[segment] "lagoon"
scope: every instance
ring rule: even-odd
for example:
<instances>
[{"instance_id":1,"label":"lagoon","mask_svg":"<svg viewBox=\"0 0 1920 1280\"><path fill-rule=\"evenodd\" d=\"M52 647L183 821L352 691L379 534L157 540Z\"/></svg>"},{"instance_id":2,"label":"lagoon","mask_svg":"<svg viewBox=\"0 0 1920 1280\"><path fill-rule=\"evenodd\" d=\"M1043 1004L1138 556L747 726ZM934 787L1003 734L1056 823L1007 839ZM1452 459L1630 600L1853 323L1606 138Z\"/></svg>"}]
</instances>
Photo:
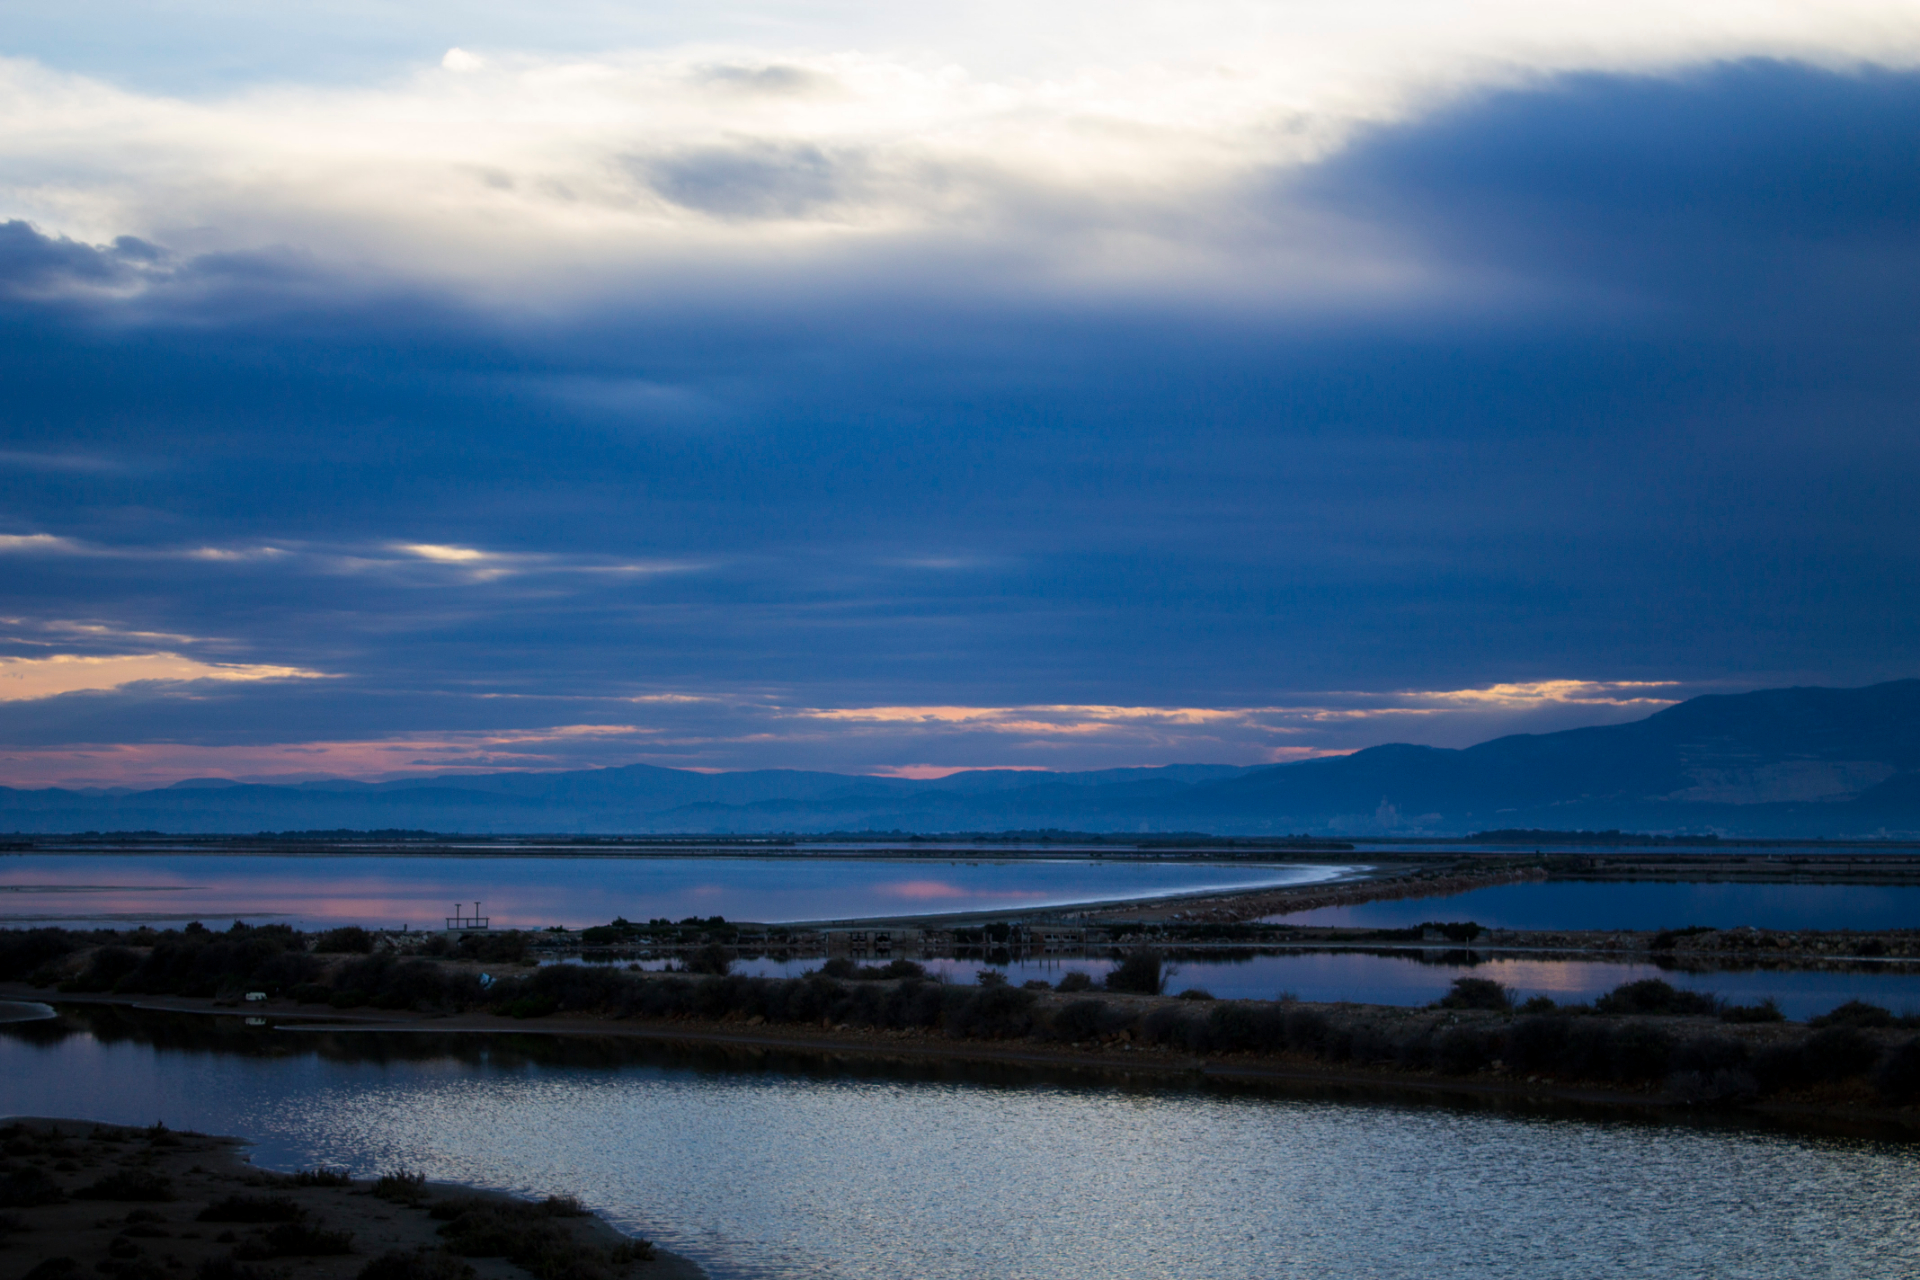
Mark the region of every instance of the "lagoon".
<instances>
[{"instance_id":1,"label":"lagoon","mask_svg":"<svg viewBox=\"0 0 1920 1280\"><path fill-rule=\"evenodd\" d=\"M1871 930L1920 928L1920 886L1698 882L1539 881L1490 887L1447 896L1381 901L1273 916L1273 921L1292 925L1399 929L1429 921L1473 921L1489 928L1528 930L1657 930L1702 925L1720 929L1747 927L1778 930Z\"/></svg>"},{"instance_id":2,"label":"lagoon","mask_svg":"<svg viewBox=\"0 0 1920 1280\"><path fill-rule=\"evenodd\" d=\"M1787 1016L1800 1021L1857 998L1901 1013L1920 1012L1920 963L1880 962L1847 969L1791 970L1754 968L1693 971L1629 961L1571 960L1442 949L1383 952L1306 949L1177 958L1169 993L1197 987L1219 998L1271 1000L1284 993L1312 1002L1350 1002L1416 1006L1437 1001L1458 977L1487 978L1510 988L1519 1000L1541 994L1561 1003L1585 1003L1625 983L1651 978L1746 1005L1773 998ZM1116 961L1103 957L1018 960L995 967L1014 983L1037 979L1055 983L1069 970L1082 970L1100 980ZM734 971L766 976L794 976L820 965L820 959L781 960L762 958L742 960ZM934 958L919 962L950 981L972 983L985 964L979 960Z\"/></svg>"},{"instance_id":3,"label":"lagoon","mask_svg":"<svg viewBox=\"0 0 1920 1280\"><path fill-rule=\"evenodd\" d=\"M573 1193L615 1222L699 1260L717 1280L943 1280L1125 1277L1131 1280L1320 1280L1333 1276L1388 1280L1633 1280L1688 1276L1789 1280L1920 1274L1909 1196L1920 1169L1916 1148L1855 1137L1818 1137L1735 1125L1700 1127L1516 1107L1405 1105L1194 1086L1121 1088L981 1069L858 1068L780 1058L744 1059L598 1041L568 1044L543 1037L324 1036L232 1027L196 1036L181 1018L141 1033L121 1014L97 1014L103 1034L41 1022L0 1028L0 1110L241 1133L257 1139L256 1162L285 1169L327 1162L367 1174L409 1163L438 1178L532 1194Z\"/></svg>"},{"instance_id":4,"label":"lagoon","mask_svg":"<svg viewBox=\"0 0 1920 1280\"><path fill-rule=\"evenodd\" d=\"M320 929L347 923L380 928L441 928L446 916L471 913L476 900L495 928L582 927L622 917L638 921L694 917L783 923L866 917L1024 910L1084 903L1315 883L1346 875L1347 867L1032 857L840 858L806 855L747 857L284 856L170 854L27 854L0 858L0 927L168 927L197 919L216 929L240 920Z\"/></svg>"}]
</instances>

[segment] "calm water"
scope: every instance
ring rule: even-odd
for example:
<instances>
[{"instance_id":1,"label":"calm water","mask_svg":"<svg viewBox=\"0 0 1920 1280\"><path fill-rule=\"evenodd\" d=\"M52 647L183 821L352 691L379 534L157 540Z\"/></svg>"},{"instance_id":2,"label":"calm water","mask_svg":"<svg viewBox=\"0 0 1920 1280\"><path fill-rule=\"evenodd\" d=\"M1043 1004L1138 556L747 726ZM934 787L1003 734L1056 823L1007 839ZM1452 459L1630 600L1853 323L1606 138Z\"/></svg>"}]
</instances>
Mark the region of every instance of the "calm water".
<instances>
[{"instance_id":1,"label":"calm water","mask_svg":"<svg viewBox=\"0 0 1920 1280\"><path fill-rule=\"evenodd\" d=\"M1288 924L1396 928L1432 921L1471 920L1488 927L1520 929L1588 929L1653 930L1700 925L1721 928L1748 926L1771 929L1869 929L1920 928L1920 887L1626 882L1530 882L1489 888L1449 896L1388 901L1302 912L1272 919Z\"/></svg>"},{"instance_id":2,"label":"calm water","mask_svg":"<svg viewBox=\"0 0 1920 1280\"><path fill-rule=\"evenodd\" d=\"M258 1032L281 1056L175 1048L81 1033L50 1043L0 1028L0 1112L77 1115L253 1135L262 1165L345 1164L364 1174L409 1163L434 1177L528 1193L572 1192L619 1224L696 1258L719 1280L1067 1280L1082 1277L1205 1280L1504 1280L1706 1277L1793 1280L1920 1275L1920 1231L1910 1210L1919 1161L1913 1148L1861 1140L1434 1107L1414 1108L1188 1089L1122 1091L964 1073L843 1071L779 1061L756 1068L655 1050L537 1046L529 1060L504 1039L442 1052L422 1042Z\"/></svg>"},{"instance_id":3,"label":"calm water","mask_svg":"<svg viewBox=\"0 0 1920 1280\"><path fill-rule=\"evenodd\" d=\"M1002 859L677 858L212 856L178 855L101 856L32 854L0 858L0 927L47 923L125 927L136 923L175 924L196 919L216 928L237 919L312 927L349 923L375 927L440 928L445 917L477 901L496 927L585 926L621 916L635 920L696 916L772 922L1021 909L1097 901L1314 882L1344 874L1346 867L1096 861L1052 858Z\"/></svg>"}]
</instances>

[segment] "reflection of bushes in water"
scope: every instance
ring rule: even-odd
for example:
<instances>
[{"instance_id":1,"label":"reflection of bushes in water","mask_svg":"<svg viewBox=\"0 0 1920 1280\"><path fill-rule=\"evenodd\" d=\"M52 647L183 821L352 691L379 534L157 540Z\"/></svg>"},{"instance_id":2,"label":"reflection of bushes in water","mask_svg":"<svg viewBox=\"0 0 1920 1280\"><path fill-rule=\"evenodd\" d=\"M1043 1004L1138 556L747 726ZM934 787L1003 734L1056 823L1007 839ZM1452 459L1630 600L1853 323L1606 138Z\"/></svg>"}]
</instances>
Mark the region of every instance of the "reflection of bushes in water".
<instances>
[{"instance_id":1,"label":"reflection of bushes in water","mask_svg":"<svg viewBox=\"0 0 1920 1280\"><path fill-rule=\"evenodd\" d=\"M1441 1008L1504 1011L1513 1007L1511 993L1498 982L1488 979L1463 977L1454 980L1449 990L1436 1004Z\"/></svg>"}]
</instances>

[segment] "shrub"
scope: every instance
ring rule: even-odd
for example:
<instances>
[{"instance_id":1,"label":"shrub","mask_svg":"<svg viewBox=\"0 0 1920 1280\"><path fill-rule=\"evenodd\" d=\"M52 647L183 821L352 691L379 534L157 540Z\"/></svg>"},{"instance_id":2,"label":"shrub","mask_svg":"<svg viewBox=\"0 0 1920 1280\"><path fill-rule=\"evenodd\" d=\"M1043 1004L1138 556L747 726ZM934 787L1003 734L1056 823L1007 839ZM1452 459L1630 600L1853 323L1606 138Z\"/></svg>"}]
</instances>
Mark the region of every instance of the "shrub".
<instances>
[{"instance_id":1,"label":"shrub","mask_svg":"<svg viewBox=\"0 0 1920 1280\"><path fill-rule=\"evenodd\" d=\"M1633 1082L1663 1079L1669 1072L1675 1045L1672 1037L1659 1028L1640 1023L1629 1023L1609 1028L1597 1025L1593 1030L1606 1033L1605 1054L1606 1073L1614 1079Z\"/></svg>"},{"instance_id":2,"label":"shrub","mask_svg":"<svg viewBox=\"0 0 1920 1280\"><path fill-rule=\"evenodd\" d=\"M1889 1010L1854 998L1823 1015L1809 1019L1808 1024L1810 1028L1843 1027L1870 1028L1885 1028L1894 1025L1895 1019Z\"/></svg>"},{"instance_id":3,"label":"shrub","mask_svg":"<svg viewBox=\"0 0 1920 1280\"><path fill-rule=\"evenodd\" d=\"M738 952L717 942L709 942L691 953L685 963L686 970L692 973L725 976L730 972L733 964L738 958Z\"/></svg>"},{"instance_id":4,"label":"shrub","mask_svg":"<svg viewBox=\"0 0 1920 1280\"><path fill-rule=\"evenodd\" d=\"M43 967L76 951L83 945L82 941L67 930L52 928L0 931L0 981L17 981L27 977Z\"/></svg>"},{"instance_id":5,"label":"shrub","mask_svg":"<svg viewBox=\"0 0 1920 1280\"><path fill-rule=\"evenodd\" d=\"M1449 990L1437 1003L1438 1007L1448 1008L1505 1011L1512 1007L1511 995L1506 988L1497 982L1485 978L1463 977L1454 980Z\"/></svg>"},{"instance_id":6,"label":"shrub","mask_svg":"<svg viewBox=\"0 0 1920 1280\"><path fill-rule=\"evenodd\" d=\"M1884 1100L1898 1104L1920 1101L1920 1039L1911 1039L1889 1051L1877 1066L1871 1079L1876 1090Z\"/></svg>"},{"instance_id":7,"label":"shrub","mask_svg":"<svg viewBox=\"0 0 1920 1280\"><path fill-rule=\"evenodd\" d=\"M325 1187L334 1188L349 1187L353 1184L349 1170L318 1167L313 1169L297 1171L290 1179L292 1185L300 1187Z\"/></svg>"},{"instance_id":8,"label":"shrub","mask_svg":"<svg viewBox=\"0 0 1920 1280\"><path fill-rule=\"evenodd\" d=\"M519 930L495 933L462 935L456 948L460 958L498 964L519 964L526 960L529 948L528 936Z\"/></svg>"},{"instance_id":9,"label":"shrub","mask_svg":"<svg viewBox=\"0 0 1920 1280\"><path fill-rule=\"evenodd\" d=\"M345 1230L332 1230L299 1222L280 1222L273 1226L260 1239L245 1242L233 1251L236 1259L255 1260L294 1256L338 1256L350 1253L353 1233Z\"/></svg>"},{"instance_id":10,"label":"shrub","mask_svg":"<svg viewBox=\"0 0 1920 1280\"><path fill-rule=\"evenodd\" d=\"M1024 1035L1032 1028L1031 1011L1036 998L1034 993L1009 986L991 986L971 989L962 987L948 988L945 994L943 1016L947 1033L957 1038L1011 1038Z\"/></svg>"},{"instance_id":11,"label":"shrub","mask_svg":"<svg viewBox=\"0 0 1920 1280\"><path fill-rule=\"evenodd\" d=\"M1208 1002L1217 999L1210 992L1203 988L1191 987L1179 992L1177 998L1182 1000Z\"/></svg>"},{"instance_id":12,"label":"shrub","mask_svg":"<svg viewBox=\"0 0 1920 1280\"><path fill-rule=\"evenodd\" d=\"M1770 996L1756 1004L1746 1005L1728 1005L1720 1011L1721 1021L1733 1024L1775 1023L1785 1021L1785 1016Z\"/></svg>"},{"instance_id":13,"label":"shrub","mask_svg":"<svg viewBox=\"0 0 1920 1280\"><path fill-rule=\"evenodd\" d=\"M370 1261L359 1272L355 1280L472 1280L476 1274L472 1266L444 1249L430 1250L424 1248L411 1251L392 1250Z\"/></svg>"},{"instance_id":14,"label":"shrub","mask_svg":"<svg viewBox=\"0 0 1920 1280\"><path fill-rule=\"evenodd\" d=\"M1437 932L1447 939L1454 942L1471 942L1485 931L1476 922L1423 922L1418 928L1422 934L1428 931Z\"/></svg>"},{"instance_id":15,"label":"shrub","mask_svg":"<svg viewBox=\"0 0 1920 1280\"><path fill-rule=\"evenodd\" d=\"M1666 1016L1714 1014L1719 1004L1713 996L1680 990L1659 979L1645 979L1622 985L1596 1000L1593 1005L1596 1011L1605 1014L1628 1014Z\"/></svg>"},{"instance_id":16,"label":"shrub","mask_svg":"<svg viewBox=\"0 0 1920 1280\"><path fill-rule=\"evenodd\" d=\"M1284 1042L1287 1048L1296 1052L1319 1053L1325 1044L1330 1030L1330 1022L1324 1014L1316 1010L1301 1008L1290 1008L1284 1014Z\"/></svg>"},{"instance_id":17,"label":"shrub","mask_svg":"<svg viewBox=\"0 0 1920 1280\"><path fill-rule=\"evenodd\" d=\"M1460 1075L1468 1074L1485 1069L1497 1055L1497 1037L1486 1029L1462 1026L1449 1029L1438 1036L1433 1046L1432 1056L1434 1067L1445 1074Z\"/></svg>"},{"instance_id":18,"label":"shrub","mask_svg":"<svg viewBox=\"0 0 1920 1280\"><path fill-rule=\"evenodd\" d=\"M416 1205L426 1199L426 1181L423 1173L403 1167L381 1174L370 1191L375 1197L397 1203Z\"/></svg>"},{"instance_id":19,"label":"shrub","mask_svg":"<svg viewBox=\"0 0 1920 1280\"><path fill-rule=\"evenodd\" d=\"M1091 990L1094 984L1090 975L1081 971L1068 971L1060 980L1056 988L1061 993L1073 993Z\"/></svg>"},{"instance_id":20,"label":"shrub","mask_svg":"<svg viewBox=\"0 0 1920 1280\"><path fill-rule=\"evenodd\" d=\"M605 1252L577 1241L539 1205L470 1200L436 1208L435 1216L451 1217L440 1230L449 1251L467 1257L501 1257L545 1280L610 1280L614 1273L613 1261Z\"/></svg>"},{"instance_id":21,"label":"shrub","mask_svg":"<svg viewBox=\"0 0 1920 1280\"><path fill-rule=\"evenodd\" d=\"M1709 926L1689 926L1684 928L1658 931L1649 941L1648 948L1652 951L1673 951L1678 939L1716 931Z\"/></svg>"},{"instance_id":22,"label":"shrub","mask_svg":"<svg viewBox=\"0 0 1920 1280\"><path fill-rule=\"evenodd\" d=\"M1106 1002L1096 999L1073 1001L1056 1011L1051 1020L1051 1029L1057 1038L1071 1042L1075 1042L1091 1038L1100 1034L1104 1023L1107 1007Z\"/></svg>"},{"instance_id":23,"label":"shrub","mask_svg":"<svg viewBox=\"0 0 1920 1280\"><path fill-rule=\"evenodd\" d=\"M60 1203L65 1197L56 1181L47 1173L33 1165L16 1165L0 1170L0 1208L25 1208Z\"/></svg>"},{"instance_id":24,"label":"shrub","mask_svg":"<svg viewBox=\"0 0 1920 1280\"><path fill-rule=\"evenodd\" d=\"M368 954L373 950L374 938L367 930L358 926L346 926L329 930L319 935L312 949L317 953L331 953Z\"/></svg>"},{"instance_id":25,"label":"shrub","mask_svg":"<svg viewBox=\"0 0 1920 1280\"><path fill-rule=\"evenodd\" d=\"M1753 1056L1752 1070L1762 1089L1767 1092L1805 1088L1862 1074L1874 1066L1879 1056L1878 1048L1855 1027L1838 1026L1823 1029L1799 1042L1768 1046Z\"/></svg>"},{"instance_id":26,"label":"shrub","mask_svg":"<svg viewBox=\"0 0 1920 1280\"><path fill-rule=\"evenodd\" d=\"M1853 1027L1837 1026L1824 1029L1808 1037L1802 1050L1815 1080L1839 1080L1863 1074L1872 1068L1880 1057L1880 1047Z\"/></svg>"},{"instance_id":27,"label":"shrub","mask_svg":"<svg viewBox=\"0 0 1920 1280\"><path fill-rule=\"evenodd\" d=\"M1194 1015L1178 1006L1162 1005L1150 1010L1140 1022L1140 1034L1149 1044L1185 1046L1191 1039L1189 1028L1198 1025Z\"/></svg>"},{"instance_id":28,"label":"shrub","mask_svg":"<svg viewBox=\"0 0 1920 1280\"><path fill-rule=\"evenodd\" d=\"M1676 1071L1666 1079L1665 1092L1678 1101L1699 1105L1742 1103L1753 1100L1759 1093L1758 1081L1750 1072L1739 1068L1724 1068L1711 1071Z\"/></svg>"},{"instance_id":29,"label":"shrub","mask_svg":"<svg viewBox=\"0 0 1920 1280\"><path fill-rule=\"evenodd\" d=\"M305 1209L286 1196L258 1196L230 1195L223 1200L209 1205L196 1216L196 1221L228 1223L291 1223L301 1221L305 1216Z\"/></svg>"},{"instance_id":30,"label":"shrub","mask_svg":"<svg viewBox=\"0 0 1920 1280\"><path fill-rule=\"evenodd\" d=\"M1555 1015L1539 1016L1524 1017L1513 1023L1507 1033L1503 1057L1508 1064L1518 1071L1554 1071L1560 1068L1565 1057L1573 1023L1570 1018Z\"/></svg>"},{"instance_id":31,"label":"shrub","mask_svg":"<svg viewBox=\"0 0 1920 1280\"><path fill-rule=\"evenodd\" d=\"M1140 947L1127 952L1120 962L1105 978L1105 986L1109 991L1154 995L1160 994L1164 988L1166 976L1163 957L1159 951L1149 947Z\"/></svg>"},{"instance_id":32,"label":"shrub","mask_svg":"<svg viewBox=\"0 0 1920 1280\"><path fill-rule=\"evenodd\" d=\"M1284 1042L1284 1017L1275 1010L1241 1002L1218 1002L1209 1012L1205 1024L1206 1046L1222 1053L1274 1048Z\"/></svg>"},{"instance_id":33,"label":"shrub","mask_svg":"<svg viewBox=\"0 0 1920 1280\"><path fill-rule=\"evenodd\" d=\"M104 946L95 951L78 977L62 985L62 989L80 992L105 992L113 989L142 965L142 957L137 953L123 946Z\"/></svg>"},{"instance_id":34,"label":"shrub","mask_svg":"<svg viewBox=\"0 0 1920 1280\"><path fill-rule=\"evenodd\" d=\"M264 1270L239 1262L232 1255L222 1258L210 1258L203 1261L197 1272L197 1280L280 1280L278 1273L270 1270Z\"/></svg>"},{"instance_id":35,"label":"shrub","mask_svg":"<svg viewBox=\"0 0 1920 1280\"><path fill-rule=\"evenodd\" d=\"M1534 995L1518 1006L1518 1011L1525 1014L1542 1014L1554 1012L1558 1007L1553 999L1544 995Z\"/></svg>"},{"instance_id":36,"label":"shrub","mask_svg":"<svg viewBox=\"0 0 1920 1280\"><path fill-rule=\"evenodd\" d=\"M1008 976L1001 970L989 967L977 971L976 980L977 985L984 987L1003 987L1008 985L1009 981Z\"/></svg>"},{"instance_id":37,"label":"shrub","mask_svg":"<svg viewBox=\"0 0 1920 1280\"><path fill-rule=\"evenodd\" d=\"M530 995L516 998L503 1004L497 1011L502 1015L522 1020L549 1016L558 1010L558 1002L550 996Z\"/></svg>"},{"instance_id":38,"label":"shrub","mask_svg":"<svg viewBox=\"0 0 1920 1280\"><path fill-rule=\"evenodd\" d=\"M1748 1047L1741 1041L1717 1035L1695 1037L1682 1043L1673 1051L1671 1065L1675 1071L1711 1074L1717 1072L1745 1068L1750 1058Z\"/></svg>"},{"instance_id":39,"label":"shrub","mask_svg":"<svg viewBox=\"0 0 1920 1280\"><path fill-rule=\"evenodd\" d=\"M73 1193L74 1199L115 1201L162 1202L175 1199L170 1177L152 1171L135 1169L119 1171L105 1176L94 1183Z\"/></svg>"}]
</instances>

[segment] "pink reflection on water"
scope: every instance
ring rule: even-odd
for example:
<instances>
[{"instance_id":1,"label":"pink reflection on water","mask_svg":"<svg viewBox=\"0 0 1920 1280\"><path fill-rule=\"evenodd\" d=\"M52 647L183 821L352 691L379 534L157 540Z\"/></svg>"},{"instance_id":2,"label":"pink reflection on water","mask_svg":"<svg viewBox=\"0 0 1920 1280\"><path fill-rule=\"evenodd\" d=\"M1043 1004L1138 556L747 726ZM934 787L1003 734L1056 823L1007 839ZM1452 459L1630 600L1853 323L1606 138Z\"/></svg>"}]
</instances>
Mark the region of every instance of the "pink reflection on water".
<instances>
[{"instance_id":1,"label":"pink reflection on water","mask_svg":"<svg viewBox=\"0 0 1920 1280\"><path fill-rule=\"evenodd\" d=\"M885 896L916 900L931 900L961 898L972 896L967 890L945 882L933 880L916 880L876 886L876 890Z\"/></svg>"}]
</instances>

